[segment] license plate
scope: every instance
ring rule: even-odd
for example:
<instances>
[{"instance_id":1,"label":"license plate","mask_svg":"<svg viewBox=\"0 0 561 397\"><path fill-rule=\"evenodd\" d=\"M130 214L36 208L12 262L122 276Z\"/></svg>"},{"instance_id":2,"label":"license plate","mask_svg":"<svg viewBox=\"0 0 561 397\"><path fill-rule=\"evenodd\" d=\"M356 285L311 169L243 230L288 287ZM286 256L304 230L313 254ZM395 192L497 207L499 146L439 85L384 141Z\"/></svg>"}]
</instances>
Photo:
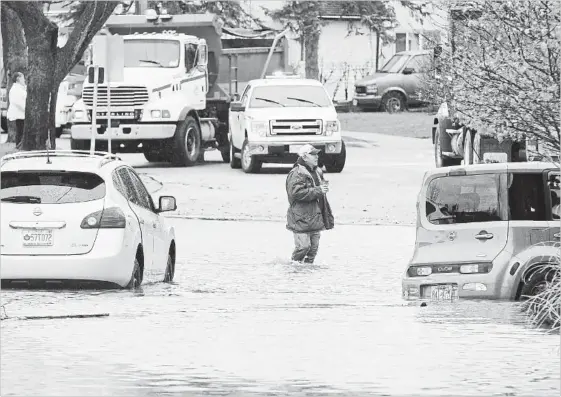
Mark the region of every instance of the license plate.
<instances>
[{"instance_id":1,"label":"license plate","mask_svg":"<svg viewBox=\"0 0 561 397\"><path fill-rule=\"evenodd\" d=\"M53 233L51 229L34 229L32 230L27 230L23 231L22 236L23 246L31 247L44 246L53 246Z\"/></svg>"},{"instance_id":2,"label":"license plate","mask_svg":"<svg viewBox=\"0 0 561 397\"><path fill-rule=\"evenodd\" d=\"M458 289L457 285L436 285L432 286L425 287L425 292L424 296L429 299L433 301L450 301L458 299Z\"/></svg>"},{"instance_id":3,"label":"license plate","mask_svg":"<svg viewBox=\"0 0 561 397\"><path fill-rule=\"evenodd\" d=\"M298 152L301 148L304 145L290 145L289 148L289 152L292 153L298 153Z\"/></svg>"},{"instance_id":4,"label":"license plate","mask_svg":"<svg viewBox=\"0 0 561 397\"><path fill-rule=\"evenodd\" d=\"M357 106L358 104L358 100L354 99L353 102L353 106Z\"/></svg>"}]
</instances>

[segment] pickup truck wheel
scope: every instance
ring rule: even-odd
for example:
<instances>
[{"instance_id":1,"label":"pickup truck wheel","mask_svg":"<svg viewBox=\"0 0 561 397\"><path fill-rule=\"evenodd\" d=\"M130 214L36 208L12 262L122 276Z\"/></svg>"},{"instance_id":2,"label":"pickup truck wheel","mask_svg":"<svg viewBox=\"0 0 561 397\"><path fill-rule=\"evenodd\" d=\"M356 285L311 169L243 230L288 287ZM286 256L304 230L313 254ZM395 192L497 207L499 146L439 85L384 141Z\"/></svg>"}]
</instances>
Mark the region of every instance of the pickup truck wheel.
<instances>
[{"instance_id":1,"label":"pickup truck wheel","mask_svg":"<svg viewBox=\"0 0 561 397\"><path fill-rule=\"evenodd\" d=\"M89 150L90 148L90 140L85 140L71 139L70 146L71 146L71 150Z\"/></svg>"},{"instance_id":2,"label":"pickup truck wheel","mask_svg":"<svg viewBox=\"0 0 561 397\"><path fill-rule=\"evenodd\" d=\"M60 138L63 133L63 127L57 127L55 130L56 138Z\"/></svg>"},{"instance_id":3,"label":"pickup truck wheel","mask_svg":"<svg viewBox=\"0 0 561 397\"><path fill-rule=\"evenodd\" d=\"M192 166L198 161L201 151L201 135L199 126L195 119L190 116L188 116L178 124L175 132L174 139L172 163L176 166Z\"/></svg>"},{"instance_id":4,"label":"pickup truck wheel","mask_svg":"<svg viewBox=\"0 0 561 397\"><path fill-rule=\"evenodd\" d=\"M386 112L390 113L399 112L405 110L405 98L401 93L397 92L388 92L382 99L382 103L384 108Z\"/></svg>"},{"instance_id":5,"label":"pickup truck wheel","mask_svg":"<svg viewBox=\"0 0 561 397\"><path fill-rule=\"evenodd\" d=\"M249 145L247 139L243 143L241 154L241 164L242 170L246 173L258 173L261 169L262 163L249 153Z\"/></svg>"},{"instance_id":6,"label":"pickup truck wheel","mask_svg":"<svg viewBox=\"0 0 561 397\"><path fill-rule=\"evenodd\" d=\"M346 161L346 149L345 144L346 143L342 142L341 152L330 159L332 161L326 161L325 166L327 173L339 173L343 171Z\"/></svg>"},{"instance_id":7,"label":"pickup truck wheel","mask_svg":"<svg viewBox=\"0 0 561 397\"><path fill-rule=\"evenodd\" d=\"M241 168L241 161L238 157L237 159L234 154L238 152L238 151L233 145L232 141L230 139L229 148L229 159L230 165L232 169L237 169Z\"/></svg>"}]
</instances>

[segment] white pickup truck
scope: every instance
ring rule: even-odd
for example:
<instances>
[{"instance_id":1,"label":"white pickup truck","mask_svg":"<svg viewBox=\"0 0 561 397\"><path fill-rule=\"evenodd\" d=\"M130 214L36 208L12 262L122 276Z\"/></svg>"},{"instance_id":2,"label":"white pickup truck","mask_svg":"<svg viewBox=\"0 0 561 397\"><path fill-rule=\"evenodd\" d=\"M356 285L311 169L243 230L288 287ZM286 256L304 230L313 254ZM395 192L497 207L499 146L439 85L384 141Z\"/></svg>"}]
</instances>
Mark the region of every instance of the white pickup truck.
<instances>
[{"instance_id":1,"label":"white pickup truck","mask_svg":"<svg viewBox=\"0 0 561 397\"><path fill-rule=\"evenodd\" d=\"M329 172L339 173L344 169L346 158L346 148L341 136L340 125L335 108L324 87L319 81L290 76L268 76L270 77L250 81L243 92L239 102L231 102L229 120L230 164L232 168L240 168L247 173L258 173L264 163L290 163L296 160L299 148L306 143L322 150L319 163Z\"/></svg>"}]
</instances>

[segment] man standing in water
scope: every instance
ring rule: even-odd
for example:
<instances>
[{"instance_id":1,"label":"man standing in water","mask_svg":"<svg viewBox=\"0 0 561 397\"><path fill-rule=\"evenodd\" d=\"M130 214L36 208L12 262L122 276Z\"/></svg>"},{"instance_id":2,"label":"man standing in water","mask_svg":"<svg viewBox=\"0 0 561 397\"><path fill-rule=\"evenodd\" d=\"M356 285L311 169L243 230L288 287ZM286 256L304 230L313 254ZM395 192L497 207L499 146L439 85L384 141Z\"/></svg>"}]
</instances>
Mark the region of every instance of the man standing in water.
<instances>
[{"instance_id":1,"label":"man standing in water","mask_svg":"<svg viewBox=\"0 0 561 397\"><path fill-rule=\"evenodd\" d=\"M334 225L334 218L326 194L329 190L328 183L323 177L323 172L318 167L319 150L306 143L299 151L299 158L287 177L286 184L289 206L287 213L287 229L292 231L294 235L295 248L292 257L293 261L308 263L313 263L318 251L321 231L333 229Z\"/></svg>"}]
</instances>

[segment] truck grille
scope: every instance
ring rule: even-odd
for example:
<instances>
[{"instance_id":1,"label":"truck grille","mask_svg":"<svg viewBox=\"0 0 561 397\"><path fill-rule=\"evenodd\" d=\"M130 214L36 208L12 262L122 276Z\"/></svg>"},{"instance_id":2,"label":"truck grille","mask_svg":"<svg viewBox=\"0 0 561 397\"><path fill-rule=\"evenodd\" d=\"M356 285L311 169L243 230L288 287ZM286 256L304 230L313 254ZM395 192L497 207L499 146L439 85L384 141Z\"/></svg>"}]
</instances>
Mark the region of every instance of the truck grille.
<instances>
[{"instance_id":1,"label":"truck grille","mask_svg":"<svg viewBox=\"0 0 561 397\"><path fill-rule=\"evenodd\" d=\"M291 120L271 120L271 135L278 135L276 136L288 135L292 136L297 135L318 135L322 134L322 120L310 119L295 119Z\"/></svg>"},{"instance_id":2,"label":"truck grille","mask_svg":"<svg viewBox=\"0 0 561 397\"><path fill-rule=\"evenodd\" d=\"M140 86L123 86L119 87L111 87L111 107L127 107L140 106L148 102L149 96L147 88ZM101 107L105 107L108 105L107 96L107 86L98 86L97 105ZM85 106L93 106L93 89L92 85L87 87L84 87L82 95Z\"/></svg>"},{"instance_id":3,"label":"truck grille","mask_svg":"<svg viewBox=\"0 0 561 397\"><path fill-rule=\"evenodd\" d=\"M355 88L355 92L358 94L366 94L367 91L365 86L356 86Z\"/></svg>"}]
</instances>

